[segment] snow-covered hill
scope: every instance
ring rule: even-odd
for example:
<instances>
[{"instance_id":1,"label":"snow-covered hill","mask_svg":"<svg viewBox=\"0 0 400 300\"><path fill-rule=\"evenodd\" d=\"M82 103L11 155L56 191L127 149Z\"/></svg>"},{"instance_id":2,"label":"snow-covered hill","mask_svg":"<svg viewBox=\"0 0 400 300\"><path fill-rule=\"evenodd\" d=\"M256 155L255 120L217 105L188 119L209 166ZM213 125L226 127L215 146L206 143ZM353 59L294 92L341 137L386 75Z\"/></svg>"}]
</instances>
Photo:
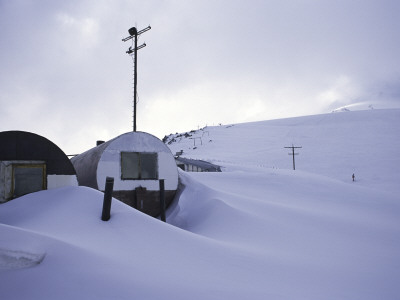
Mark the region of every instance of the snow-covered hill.
<instances>
[{"instance_id":1,"label":"snow-covered hill","mask_svg":"<svg viewBox=\"0 0 400 300\"><path fill-rule=\"evenodd\" d=\"M287 299L396 299L400 293L400 256L399 137L400 110L368 110L207 128L190 133L193 139L174 136L175 141L169 145L174 152L183 150L186 157L204 159L222 165L224 173L180 173L182 188L179 203L168 211L167 224L139 212L117 201L113 202L110 222L100 221L103 194L83 186L38 192L0 205L0 295L2 299ZM296 171L292 171L292 161L285 146L302 146L296 158ZM353 172L357 181L350 180Z\"/></svg>"},{"instance_id":2,"label":"snow-covered hill","mask_svg":"<svg viewBox=\"0 0 400 300\"><path fill-rule=\"evenodd\" d=\"M399 153L400 145L400 109L393 109L381 110L351 111L285 119L231 125L211 126L184 134L172 134L165 139L173 153L183 150L183 157L206 160L224 167L229 170L252 167L287 169L293 169L291 149L283 148L292 145L302 147L301 149L296 149L295 164L296 169L337 179L346 182L352 181L352 173L356 176L357 184L400 193L400 157Z\"/></svg>"}]
</instances>

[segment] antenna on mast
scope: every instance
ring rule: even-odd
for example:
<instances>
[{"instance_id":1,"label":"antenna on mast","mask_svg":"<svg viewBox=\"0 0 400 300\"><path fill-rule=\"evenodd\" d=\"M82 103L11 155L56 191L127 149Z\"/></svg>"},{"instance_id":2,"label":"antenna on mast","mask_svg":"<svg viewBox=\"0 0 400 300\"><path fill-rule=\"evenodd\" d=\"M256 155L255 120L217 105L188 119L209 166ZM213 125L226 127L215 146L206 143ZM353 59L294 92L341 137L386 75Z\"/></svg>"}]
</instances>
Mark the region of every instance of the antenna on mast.
<instances>
[{"instance_id":1,"label":"antenna on mast","mask_svg":"<svg viewBox=\"0 0 400 300\"><path fill-rule=\"evenodd\" d=\"M128 30L129 36L125 38L122 39L123 43L129 40L134 39L134 44L132 49L132 45L126 52L127 54L132 55L133 53L134 59L134 89L133 110L133 131L136 132L136 109L137 99L136 101L137 95L137 50L138 50L145 47L146 45L145 43L139 46L137 46L137 40L139 35L151 29L151 27L149 26L139 31L137 31L136 27L133 27Z\"/></svg>"}]
</instances>

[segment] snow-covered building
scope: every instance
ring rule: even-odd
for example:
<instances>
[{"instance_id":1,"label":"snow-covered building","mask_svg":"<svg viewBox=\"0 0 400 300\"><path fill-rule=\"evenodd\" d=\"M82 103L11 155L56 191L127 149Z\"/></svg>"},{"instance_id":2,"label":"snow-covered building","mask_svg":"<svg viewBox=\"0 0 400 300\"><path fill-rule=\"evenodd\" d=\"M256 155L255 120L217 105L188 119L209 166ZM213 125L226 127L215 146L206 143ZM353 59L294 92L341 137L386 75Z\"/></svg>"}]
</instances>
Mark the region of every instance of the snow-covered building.
<instances>
[{"instance_id":1,"label":"snow-covered building","mask_svg":"<svg viewBox=\"0 0 400 300\"><path fill-rule=\"evenodd\" d=\"M178 186L178 173L174 158L170 150L161 140L150 134L142 132L128 132L95 147L71 159L77 173L79 185L87 186L104 192L106 177L114 177L114 183L113 197L149 215L156 216L160 215L160 191L159 180L163 178L165 186L165 202L167 207L171 203L175 196Z\"/></svg>"},{"instance_id":2,"label":"snow-covered building","mask_svg":"<svg viewBox=\"0 0 400 300\"><path fill-rule=\"evenodd\" d=\"M201 160L197 160L179 157L175 158L177 166L181 168L183 170L189 172L221 172L221 170L220 166L211 163L206 161Z\"/></svg>"},{"instance_id":3,"label":"snow-covered building","mask_svg":"<svg viewBox=\"0 0 400 300\"><path fill-rule=\"evenodd\" d=\"M78 184L75 169L67 156L59 147L49 140L39 135L33 133L22 131L5 131L0 133L0 203L37 191L65 186L77 186Z\"/></svg>"}]
</instances>

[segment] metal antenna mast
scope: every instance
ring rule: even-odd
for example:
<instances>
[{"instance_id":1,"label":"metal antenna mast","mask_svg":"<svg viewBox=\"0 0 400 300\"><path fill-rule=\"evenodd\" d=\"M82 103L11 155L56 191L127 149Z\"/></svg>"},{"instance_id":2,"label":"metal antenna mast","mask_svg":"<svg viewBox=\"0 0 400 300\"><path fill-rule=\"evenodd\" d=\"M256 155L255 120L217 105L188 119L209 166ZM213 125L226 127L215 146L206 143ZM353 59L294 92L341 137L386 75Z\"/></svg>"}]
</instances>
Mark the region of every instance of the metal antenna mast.
<instances>
[{"instance_id":1,"label":"metal antenna mast","mask_svg":"<svg viewBox=\"0 0 400 300\"><path fill-rule=\"evenodd\" d=\"M293 146L293 143L292 146L286 147L283 148L290 148L292 149L292 153L287 153L290 155L292 155L293 159L293 170L295 170L295 155L296 155L300 154L298 153L293 152L296 151L293 149L302 148L301 146Z\"/></svg>"},{"instance_id":2,"label":"metal antenna mast","mask_svg":"<svg viewBox=\"0 0 400 300\"><path fill-rule=\"evenodd\" d=\"M151 29L151 27L149 26L139 31L137 31L136 27L133 27L128 30L130 36L127 37L121 40L125 42L133 38L134 38L134 47L129 47L128 51L125 52L130 55L134 52L134 90L133 111L133 131L136 132L136 109L137 99L136 101L137 95L137 50L138 50L145 47L146 45L145 43L139 46L137 46L137 40L139 35Z\"/></svg>"}]
</instances>

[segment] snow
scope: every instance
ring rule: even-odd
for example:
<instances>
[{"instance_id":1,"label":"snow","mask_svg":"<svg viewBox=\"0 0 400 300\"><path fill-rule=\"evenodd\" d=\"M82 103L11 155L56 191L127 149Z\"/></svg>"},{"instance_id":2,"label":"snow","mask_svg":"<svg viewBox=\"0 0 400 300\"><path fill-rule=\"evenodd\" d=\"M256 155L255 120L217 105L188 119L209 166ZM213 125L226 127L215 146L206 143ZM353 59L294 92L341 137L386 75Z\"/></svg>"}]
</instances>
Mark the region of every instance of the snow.
<instances>
[{"instance_id":1,"label":"snow","mask_svg":"<svg viewBox=\"0 0 400 300\"><path fill-rule=\"evenodd\" d=\"M175 137L176 142L169 145L173 153L184 149L184 157L207 160L222 166L224 173L193 173L179 172L181 184L180 199L168 212L166 224L113 199L110 222L100 221L103 193L84 187L69 187L37 192L0 205L0 291L2 299L278 299L397 299L400 292L400 238L399 159L400 142L398 130L400 123L400 109L380 110L374 109L225 126L210 127L191 133L192 137L202 137L203 145L197 144L195 149L191 137ZM299 146L295 172L286 148L292 144ZM357 181L350 180L353 172Z\"/></svg>"},{"instance_id":2,"label":"snow","mask_svg":"<svg viewBox=\"0 0 400 300\"><path fill-rule=\"evenodd\" d=\"M41 263L44 258L45 254L38 254L30 253L19 251L8 250L0 249L0 269L14 269L30 267Z\"/></svg>"},{"instance_id":3,"label":"snow","mask_svg":"<svg viewBox=\"0 0 400 300\"><path fill-rule=\"evenodd\" d=\"M50 189L59 188L65 186L78 186L78 183L76 175L58 175L51 174L47 175L47 188Z\"/></svg>"},{"instance_id":4,"label":"snow","mask_svg":"<svg viewBox=\"0 0 400 300\"><path fill-rule=\"evenodd\" d=\"M397 154L400 148L400 132L396 129L400 128L400 109L375 110L352 111L276 120L230 125L212 126L190 133L190 137L181 137L175 138L176 142L170 144L173 153L183 150L183 157L205 160L226 167L224 171L253 167L292 169L292 162L291 149L283 148L289 146L301 146L301 149L295 149L297 154L295 158L296 169L337 179L347 183L354 172L359 185L373 186L382 190L388 190L400 193L400 172L396 171L394 166L399 165L400 160ZM196 139L196 147L192 138L202 138L202 146Z\"/></svg>"}]
</instances>

